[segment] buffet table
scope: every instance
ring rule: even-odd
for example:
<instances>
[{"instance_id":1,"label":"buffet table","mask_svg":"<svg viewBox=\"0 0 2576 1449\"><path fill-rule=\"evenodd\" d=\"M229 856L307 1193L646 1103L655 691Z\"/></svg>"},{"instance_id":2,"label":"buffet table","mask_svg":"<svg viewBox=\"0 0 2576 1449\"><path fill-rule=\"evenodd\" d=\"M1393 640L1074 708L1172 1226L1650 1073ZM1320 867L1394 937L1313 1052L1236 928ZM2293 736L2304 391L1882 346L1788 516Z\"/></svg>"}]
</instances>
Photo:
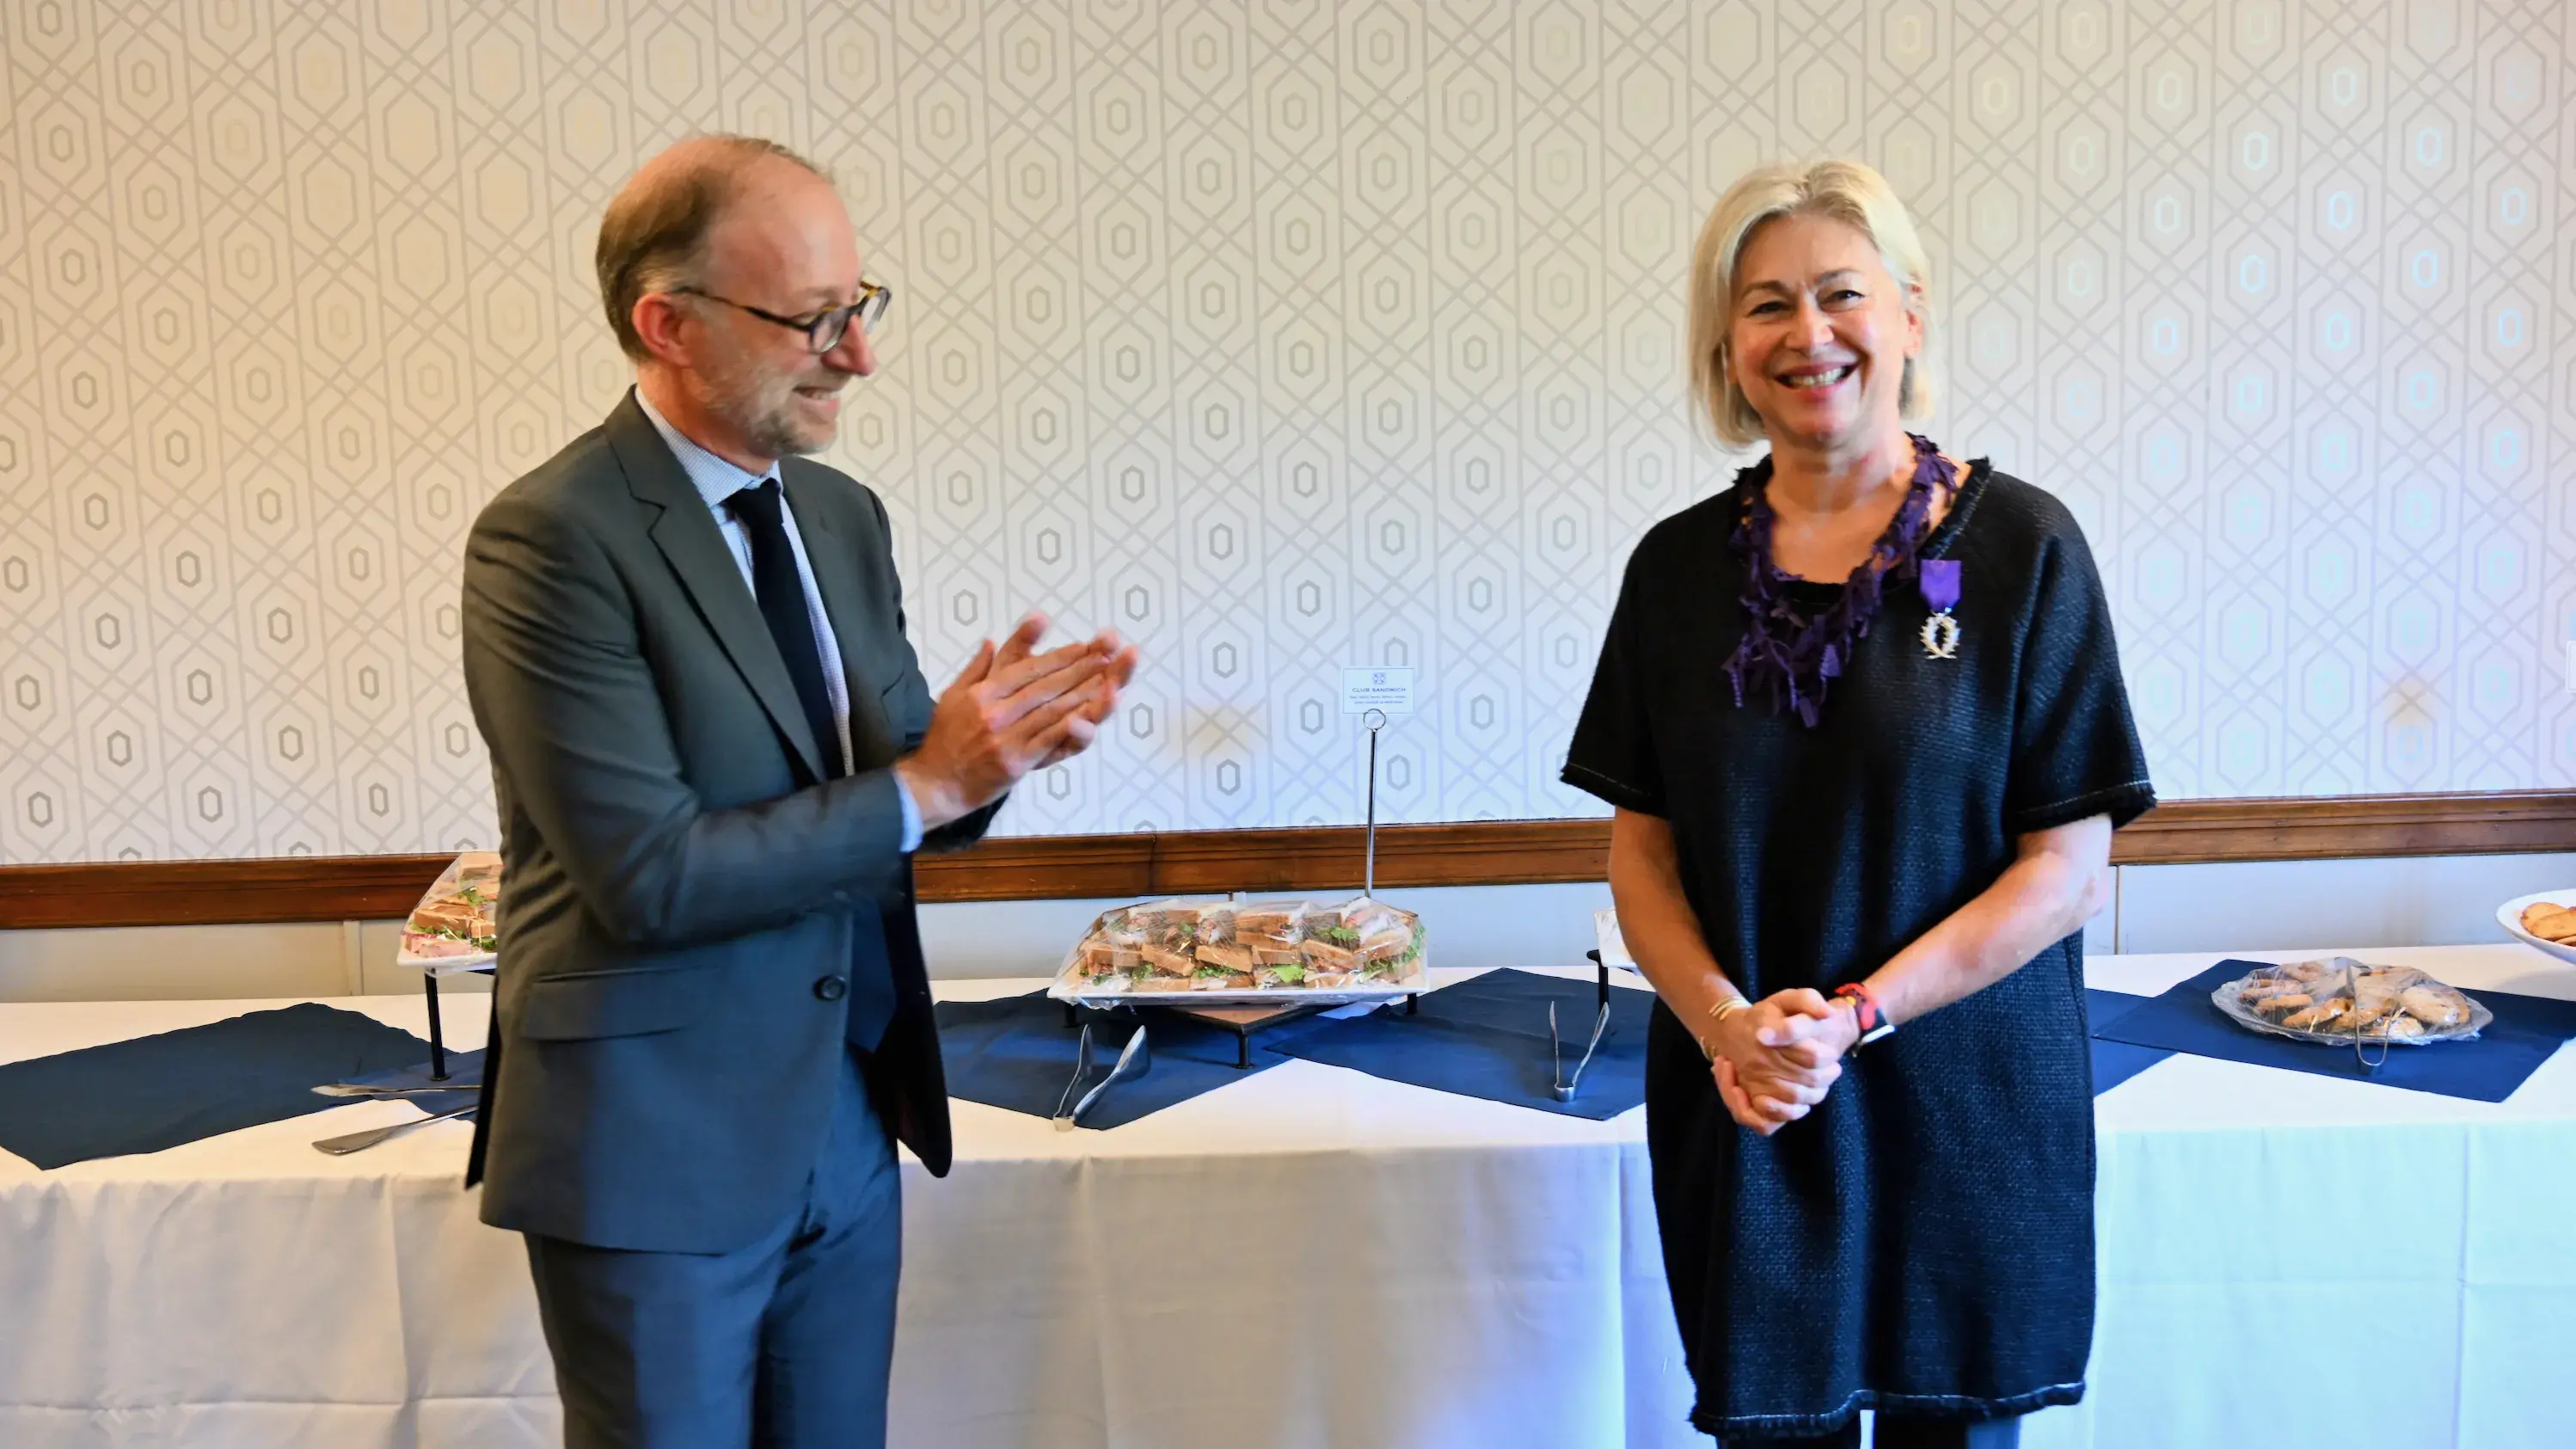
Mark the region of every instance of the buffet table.
<instances>
[{"instance_id":1,"label":"buffet table","mask_svg":"<svg viewBox=\"0 0 2576 1449\"><path fill-rule=\"evenodd\" d=\"M935 1182L907 1161L907 1255L893 1413L900 1446L1195 1449L1205 1446L1693 1446L1652 1224L1640 1112L1600 1124L1433 1092L1295 1060L1114 1131L1056 1133L1047 1121L959 1101L955 1174ZM2186 1056L2168 1059L2099 1098L2102 1305L2088 1402L2031 1420L2028 1446L2351 1446L2491 1449L2576 1443L2566 1378L2576 1343L2576 1052L2562 1052L2499 1106ZM561 1442L520 1242L481 1225L459 1180L470 1128L443 1122L348 1158L313 1152L312 1139L418 1115L399 1103L365 1102L142 1155L42 1172L0 1153L0 1443L19 1449L130 1444L501 1449ZM200 1024L275 1002L0 1005L0 1062ZM2520 945L2369 951L2469 987L2576 998L2576 972ZM2212 964L2198 955L2093 959L2093 986L2150 994ZM332 1002L423 1033L422 1003L408 995ZM449 1041L479 1045L488 998L452 995ZM1038 982L943 982L948 997L1003 996Z\"/></svg>"}]
</instances>

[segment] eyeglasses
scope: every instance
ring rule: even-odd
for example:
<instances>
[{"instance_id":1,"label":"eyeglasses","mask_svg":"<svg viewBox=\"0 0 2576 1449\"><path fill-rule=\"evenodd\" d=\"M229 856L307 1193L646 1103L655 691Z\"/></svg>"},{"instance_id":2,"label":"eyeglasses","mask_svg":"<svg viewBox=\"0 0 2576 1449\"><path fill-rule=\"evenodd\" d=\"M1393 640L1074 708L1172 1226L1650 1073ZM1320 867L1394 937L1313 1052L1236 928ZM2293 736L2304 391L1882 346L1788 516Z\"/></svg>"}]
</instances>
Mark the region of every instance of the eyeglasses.
<instances>
[{"instance_id":1,"label":"eyeglasses","mask_svg":"<svg viewBox=\"0 0 2576 1449\"><path fill-rule=\"evenodd\" d=\"M855 319L865 335L873 335L891 303L891 287L863 279L859 284L859 297L854 303L802 317L783 316L693 287L679 286L672 291L716 301L773 324L805 333L811 351L817 355L833 351L844 339L850 323Z\"/></svg>"}]
</instances>

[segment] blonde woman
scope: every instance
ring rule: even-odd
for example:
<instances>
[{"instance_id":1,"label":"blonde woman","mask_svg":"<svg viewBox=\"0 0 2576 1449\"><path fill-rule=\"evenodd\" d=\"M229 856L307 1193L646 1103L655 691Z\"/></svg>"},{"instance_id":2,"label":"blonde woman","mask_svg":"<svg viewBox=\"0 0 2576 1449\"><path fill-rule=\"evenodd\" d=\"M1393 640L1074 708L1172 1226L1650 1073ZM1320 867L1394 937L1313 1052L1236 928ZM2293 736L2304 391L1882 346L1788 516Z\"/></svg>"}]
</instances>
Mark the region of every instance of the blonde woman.
<instances>
[{"instance_id":1,"label":"blonde woman","mask_svg":"<svg viewBox=\"0 0 2576 1449\"><path fill-rule=\"evenodd\" d=\"M2080 1399L2093 1319L2092 1124L2079 928L2104 900L2110 832L2153 804L2098 578L2077 525L2054 497L1979 460L1961 463L1906 426L1930 414L1933 388L1920 356L1932 312L1925 256L1904 209L1874 170L1840 161L1745 175L1709 216L1692 265L1690 331L1695 392L1720 440L1770 449L1724 493L1656 525L1632 556L1563 777L1616 807L1609 875L1627 939L1660 999L1649 1042L1648 1137L1667 1274L1697 1397L1693 1423L1727 1443L1856 1444L1868 1409L1881 1447L2013 1444L2019 1414Z\"/></svg>"}]
</instances>

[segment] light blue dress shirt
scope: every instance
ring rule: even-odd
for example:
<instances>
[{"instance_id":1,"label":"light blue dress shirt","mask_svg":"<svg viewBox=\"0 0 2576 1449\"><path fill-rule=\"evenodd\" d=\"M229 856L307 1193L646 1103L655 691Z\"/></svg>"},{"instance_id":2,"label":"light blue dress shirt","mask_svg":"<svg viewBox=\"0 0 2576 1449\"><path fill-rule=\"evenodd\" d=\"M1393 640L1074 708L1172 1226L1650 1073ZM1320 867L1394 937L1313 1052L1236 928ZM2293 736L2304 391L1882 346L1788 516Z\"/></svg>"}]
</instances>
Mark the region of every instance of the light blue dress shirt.
<instances>
[{"instance_id":1,"label":"light blue dress shirt","mask_svg":"<svg viewBox=\"0 0 2576 1449\"><path fill-rule=\"evenodd\" d=\"M669 447L683 471L707 505L737 563L747 588L754 588L752 545L748 531L726 504L738 490L780 477L775 462L762 474L752 474L691 440L661 415L638 388L633 393L642 412ZM786 501L782 489L781 506L786 537L791 547L821 659L821 667L844 761L852 760L848 687L834 630L817 589L793 508ZM917 850L924 834L919 808L898 773L895 782L902 815L902 851L908 854Z\"/></svg>"}]
</instances>

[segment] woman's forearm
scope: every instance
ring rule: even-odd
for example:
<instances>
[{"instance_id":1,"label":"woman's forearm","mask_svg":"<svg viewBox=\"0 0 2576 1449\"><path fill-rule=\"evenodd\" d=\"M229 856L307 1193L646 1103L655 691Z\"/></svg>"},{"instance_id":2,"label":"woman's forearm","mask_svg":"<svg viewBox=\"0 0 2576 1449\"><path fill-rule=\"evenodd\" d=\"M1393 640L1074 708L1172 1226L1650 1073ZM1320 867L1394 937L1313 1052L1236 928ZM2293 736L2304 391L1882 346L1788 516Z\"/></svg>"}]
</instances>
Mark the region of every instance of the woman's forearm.
<instances>
[{"instance_id":1,"label":"woman's forearm","mask_svg":"<svg viewBox=\"0 0 2576 1449\"><path fill-rule=\"evenodd\" d=\"M1892 958L1866 981L1888 1020L1901 1023L1949 1005L2009 975L2052 944L2079 930L2108 900L2109 817L2099 816L2023 837L2019 858L1985 891Z\"/></svg>"},{"instance_id":2,"label":"woman's forearm","mask_svg":"<svg viewBox=\"0 0 2576 1449\"><path fill-rule=\"evenodd\" d=\"M1622 809L1614 818L1609 879L1622 935L1647 982L1695 1035L1704 1041L1709 1008L1740 993L1710 952L1684 892L1669 822Z\"/></svg>"}]
</instances>

